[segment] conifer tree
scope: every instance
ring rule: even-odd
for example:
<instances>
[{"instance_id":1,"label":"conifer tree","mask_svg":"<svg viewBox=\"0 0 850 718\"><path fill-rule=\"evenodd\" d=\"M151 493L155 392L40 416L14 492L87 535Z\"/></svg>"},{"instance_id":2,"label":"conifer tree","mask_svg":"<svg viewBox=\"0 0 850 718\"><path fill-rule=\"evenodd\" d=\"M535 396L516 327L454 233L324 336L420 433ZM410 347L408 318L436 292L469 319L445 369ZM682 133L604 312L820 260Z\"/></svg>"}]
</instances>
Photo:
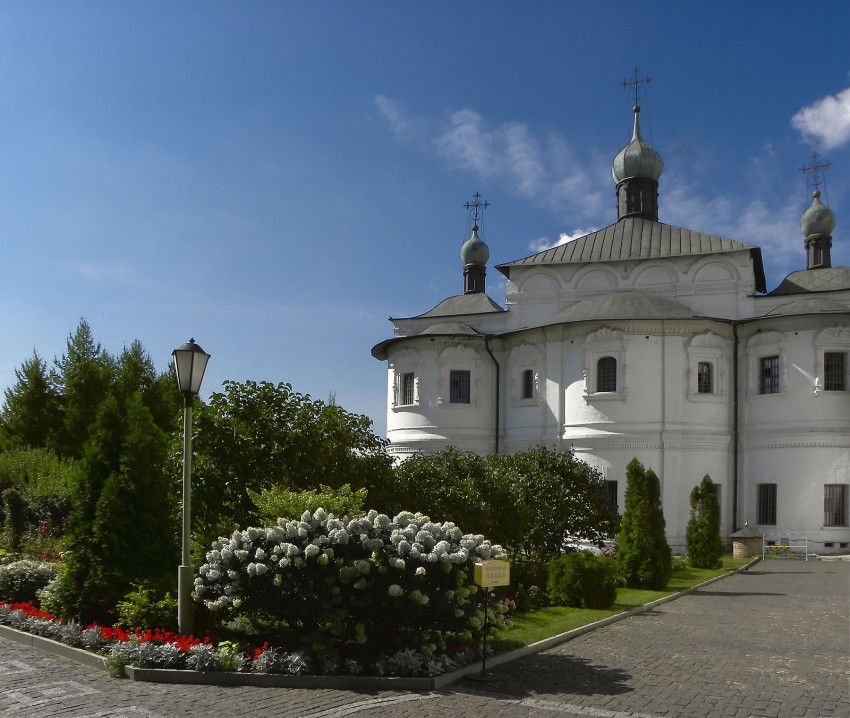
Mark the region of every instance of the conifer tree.
<instances>
[{"instance_id":1,"label":"conifer tree","mask_svg":"<svg viewBox=\"0 0 850 718\"><path fill-rule=\"evenodd\" d=\"M686 530L686 550L690 564L695 568L718 568L721 564L721 558L724 552L724 543L720 533L720 509L717 499L716 487L707 474L700 484L693 489L690 495L690 517Z\"/></svg>"},{"instance_id":2,"label":"conifer tree","mask_svg":"<svg viewBox=\"0 0 850 718\"><path fill-rule=\"evenodd\" d=\"M37 448L45 448L52 447L62 422L60 398L55 388L51 383L47 365L35 350L32 357L24 361L21 367L15 370L16 383L5 390L5 400L0 419L0 447L7 448L26 446Z\"/></svg>"},{"instance_id":3,"label":"conifer tree","mask_svg":"<svg viewBox=\"0 0 850 718\"><path fill-rule=\"evenodd\" d=\"M115 373L114 363L99 343L95 343L89 324L82 318L75 333L68 337L66 352L61 359L56 359L52 378L62 398L63 412L63 426L58 446L59 454L71 458L81 458L90 427L96 418L99 407L110 391Z\"/></svg>"},{"instance_id":4,"label":"conifer tree","mask_svg":"<svg viewBox=\"0 0 850 718\"><path fill-rule=\"evenodd\" d=\"M627 466L627 484L625 496L625 506L618 539L618 563L629 587L656 590L664 589L672 573L672 553L666 541L666 526L661 504L660 481L652 469L646 470L635 457Z\"/></svg>"},{"instance_id":5,"label":"conifer tree","mask_svg":"<svg viewBox=\"0 0 850 718\"><path fill-rule=\"evenodd\" d=\"M138 391L130 395L123 411L112 394L102 403L77 471L73 511L70 518L71 549L64 576L62 593L66 612L85 620L113 622L118 601L131 590L133 583L161 577L174 567L178 552L176 546L176 498L172 494L164 467L167 459L168 439L164 432L158 428Z\"/></svg>"}]
</instances>

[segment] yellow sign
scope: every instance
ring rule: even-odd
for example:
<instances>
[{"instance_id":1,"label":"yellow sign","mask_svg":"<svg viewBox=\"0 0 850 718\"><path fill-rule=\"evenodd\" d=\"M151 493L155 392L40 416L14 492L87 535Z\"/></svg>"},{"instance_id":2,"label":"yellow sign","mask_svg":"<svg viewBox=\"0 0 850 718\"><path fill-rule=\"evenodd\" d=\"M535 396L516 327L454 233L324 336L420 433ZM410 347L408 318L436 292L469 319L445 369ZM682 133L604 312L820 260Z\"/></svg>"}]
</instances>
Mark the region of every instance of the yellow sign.
<instances>
[{"instance_id":1,"label":"yellow sign","mask_svg":"<svg viewBox=\"0 0 850 718\"><path fill-rule=\"evenodd\" d=\"M499 560L486 560L474 564L474 581L477 585L489 588L492 587L509 585L510 581L510 565L507 561Z\"/></svg>"}]
</instances>

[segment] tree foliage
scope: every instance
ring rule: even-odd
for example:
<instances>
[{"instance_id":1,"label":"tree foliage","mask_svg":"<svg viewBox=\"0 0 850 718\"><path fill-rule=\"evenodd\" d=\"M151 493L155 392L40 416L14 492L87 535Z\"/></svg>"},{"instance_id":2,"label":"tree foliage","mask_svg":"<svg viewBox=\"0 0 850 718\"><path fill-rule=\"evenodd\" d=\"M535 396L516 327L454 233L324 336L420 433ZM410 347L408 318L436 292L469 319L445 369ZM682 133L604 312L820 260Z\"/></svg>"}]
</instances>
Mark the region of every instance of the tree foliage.
<instances>
[{"instance_id":1,"label":"tree foliage","mask_svg":"<svg viewBox=\"0 0 850 718\"><path fill-rule=\"evenodd\" d=\"M385 450L386 442L371 431L371 420L294 391L289 384L225 381L222 393L213 393L207 404L199 406L195 414L196 439L193 445L195 456L193 467L193 534L201 546L206 545L220 535L226 535L257 520L257 510L249 492L261 492L274 486L292 490L315 489L322 485L338 488L346 484L356 489L365 488L376 495L389 480L392 462Z\"/></svg>"},{"instance_id":2,"label":"tree foliage","mask_svg":"<svg viewBox=\"0 0 850 718\"><path fill-rule=\"evenodd\" d=\"M312 513L321 508L337 516L355 517L366 513L365 507L367 492L364 488L353 490L346 484L336 489L321 484L318 490L295 491L278 486L273 486L260 492L249 492L252 500L256 505L259 517L263 525L272 525L280 519L292 519L300 517L305 511Z\"/></svg>"},{"instance_id":3,"label":"tree foliage","mask_svg":"<svg viewBox=\"0 0 850 718\"><path fill-rule=\"evenodd\" d=\"M15 370L16 383L4 390L5 401L0 417L0 446L7 449L18 447L51 447L55 445L61 424L60 396L51 381L47 365L35 350L32 357L24 361L20 368Z\"/></svg>"},{"instance_id":4,"label":"tree foliage","mask_svg":"<svg viewBox=\"0 0 850 718\"><path fill-rule=\"evenodd\" d=\"M562 554L568 537L595 539L613 532L616 521L603 497L603 479L596 471L570 454L539 447L512 455L499 454L485 457L451 448L429 455L417 455L396 468L393 484L397 503L416 506L435 520L455 522L469 532L484 534L507 549L513 558L532 558L545 561Z\"/></svg>"},{"instance_id":5,"label":"tree foliage","mask_svg":"<svg viewBox=\"0 0 850 718\"><path fill-rule=\"evenodd\" d=\"M619 536L617 557L621 572L629 587L659 590L664 588L672 575L672 552L666 540L666 526L661 503L660 481L652 469L646 470L635 457L627 466L627 482L624 513L622 517Z\"/></svg>"},{"instance_id":6,"label":"tree foliage","mask_svg":"<svg viewBox=\"0 0 850 718\"><path fill-rule=\"evenodd\" d=\"M136 583L159 576L174 567L177 555L174 501L164 469L168 450L168 438L156 425L139 392L134 392L123 408L112 394L102 402L75 474L73 506L70 518L70 550L62 578L64 584L61 593L66 615L107 622L114 620L117 603Z\"/></svg>"},{"instance_id":7,"label":"tree foliage","mask_svg":"<svg viewBox=\"0 0 850 718\"><path fill-rule=\"evenodd\" d=\"M698 486L694 487L690 495L690 517L686 530L686 550L690 564L695 568L719 568L725 547L720 532L720 509L717 498L717 489L707 474Z\"/></svg>"}]
</instances>

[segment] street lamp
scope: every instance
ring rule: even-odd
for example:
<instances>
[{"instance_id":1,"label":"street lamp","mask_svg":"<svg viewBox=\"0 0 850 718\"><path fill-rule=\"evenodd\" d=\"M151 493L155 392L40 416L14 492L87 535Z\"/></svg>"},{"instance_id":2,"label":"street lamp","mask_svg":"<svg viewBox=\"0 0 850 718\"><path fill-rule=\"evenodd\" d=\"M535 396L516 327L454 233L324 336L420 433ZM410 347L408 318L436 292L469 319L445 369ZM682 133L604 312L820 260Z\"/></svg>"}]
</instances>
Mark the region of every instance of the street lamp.
<instances>
[{"instance_id":1,"label":"street lamp","mask_svg":"<svg viewBox=\"0 0 850 718\"><path fill-rule=\"evenodd\" d=\"M178 620L179 632L184 635L190 635L193 630L191 595L193 583L193 570L190 564L191 512L191 479L192 409L195 396L199 393L202 380L210 355L205 353L202 348L192 339L172 352L173 361L179 389L184 398L183 484L181 556L181 564L178 568Z\"/></svg>"}]
</instances>

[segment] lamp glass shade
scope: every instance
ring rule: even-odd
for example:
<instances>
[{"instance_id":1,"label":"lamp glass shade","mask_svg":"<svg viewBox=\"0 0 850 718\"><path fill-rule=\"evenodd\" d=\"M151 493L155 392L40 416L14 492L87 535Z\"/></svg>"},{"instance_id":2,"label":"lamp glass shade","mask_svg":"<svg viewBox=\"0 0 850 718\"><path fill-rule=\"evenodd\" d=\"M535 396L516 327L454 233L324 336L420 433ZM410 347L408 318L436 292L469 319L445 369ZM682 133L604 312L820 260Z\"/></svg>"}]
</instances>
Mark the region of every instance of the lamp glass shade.
<instances>
[{"instance_id":1,"label":"lamp glass shade","mask_svg":"<svg viewBox=\"0 0 850 718\"><path fill-rule=\"evenodd\" d=\"M199 393L204 374L210 355L204 352L202 348L191 339L172 353L179 389L184 395L194 396Z\"/></svg>"}]
</instances>

